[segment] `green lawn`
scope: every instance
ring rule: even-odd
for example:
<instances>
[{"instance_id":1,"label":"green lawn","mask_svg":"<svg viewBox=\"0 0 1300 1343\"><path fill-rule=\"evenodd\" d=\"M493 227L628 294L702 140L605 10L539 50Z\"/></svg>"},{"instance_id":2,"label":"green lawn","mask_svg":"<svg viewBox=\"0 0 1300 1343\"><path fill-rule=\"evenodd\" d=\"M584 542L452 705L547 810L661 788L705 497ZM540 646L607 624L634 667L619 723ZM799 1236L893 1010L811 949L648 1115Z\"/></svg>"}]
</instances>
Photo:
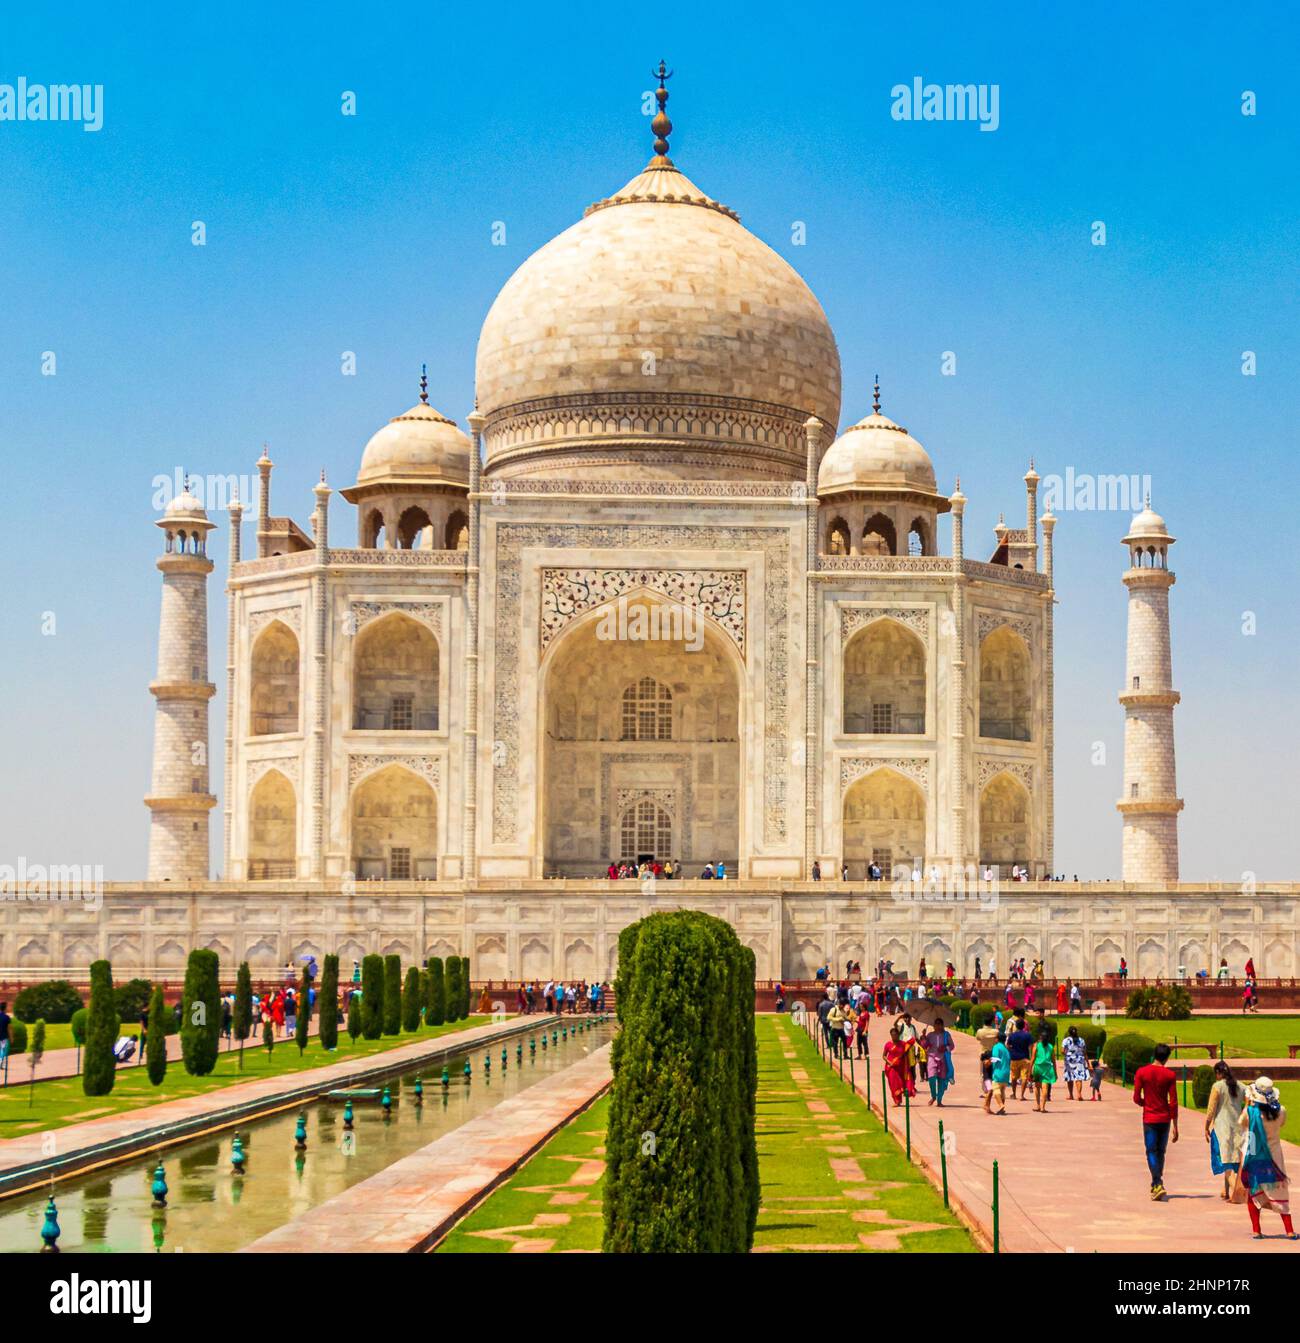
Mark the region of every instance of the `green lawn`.
<instances>
[{"instance_id":1,"label":"green lawn","mask_svg":"<svg viewBox=\"0 0 1300 1343\"><path fill-rule=\"evenodd\" d=\"M70 1023L47 1023L45 1045L46 1050L51 1050L72 1047L75 1043L72 1037ZM27 1033L28 1044L30 1045L34 1023L23 1023Z\"/></svg>"},{"instance_id":2,"label":"green lawn","mask_svg":"<svg viewBox=\"0 0 1300 1343\"><path fill-rule=\"evenodd\" d=\"M0 1138L16 1137L34 1131L42 1131L215 1090L248 1080L301 1072L339 1062L362 1059L407 1044L430 1039L490 1022L489 1016L471 1016L463 1020L379 1040L351 1042L345 1031L341 1032L337 1050L325 1053L314 1036L301 1056L293 1039L280 1039L269 1057L265 1048L245 1045L243 1072L239 1068L239 1051L222 1051L213 1073L197 1078L186 1073L179 1058L169 1061L166 1077L158 1088L150 1083L144 1066L133 1063L118 1068L113 1091L104 1097L85 1097L80 1076L37 1082L30 1107L23 1054L9 1060L9 1087L0 1090Z\"/></svg>"},{"instance_id":3,"label":"green lawn","mask_svg":"<svg viewBox=\"0 0 1300 1343\"><path fill-rule=\"evenodd\" d=\"M913 1167L860 1099L824 1065L811 1041L785 1017L758 1016L759 1070L757 1121L762 1199L754 1251L975 1251L976 1246L920 1172ZM602 1236L601 1193L608 1099L603 1099L564 1128L502 1186L453 1230L438 1249L448 1252L506 1252L521 1242L533 1250L599 1252Z\"/></svg>"},{"instance_id":4,"label":"green lawn","mask_svg":"<svg viewBox=\"0 0 1300 1343\"><path fill-rule=\"evenodd\" d=\"M1288 1045L1300 1043L1300 1016L1244 1015L1198 1016L1186 1020L1165 1022L1128 1019L1118 1014L1108 1014L1104 1024L1109 1036L1130 1030L1172 1044L1177 1040L1197 1042L1224 1043L1228 1056L1286 1058ZM1197 1050L1178 1054L1179 1061L1207 1061L1206 1052Z\"/></svg>"}]
</instances>

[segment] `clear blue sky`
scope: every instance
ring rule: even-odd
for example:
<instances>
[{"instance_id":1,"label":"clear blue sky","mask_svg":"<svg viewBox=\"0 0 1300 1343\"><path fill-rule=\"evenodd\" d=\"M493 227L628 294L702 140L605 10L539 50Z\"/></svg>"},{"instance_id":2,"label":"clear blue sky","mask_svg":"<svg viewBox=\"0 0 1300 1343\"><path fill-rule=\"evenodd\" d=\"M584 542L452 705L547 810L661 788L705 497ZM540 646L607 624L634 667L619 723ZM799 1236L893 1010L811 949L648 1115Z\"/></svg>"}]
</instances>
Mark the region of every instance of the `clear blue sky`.
<instances>
[{"instance_id":1,"label":"clear blue sky","mask_svg":"<svg viewBox=\"0 0 1300 1343\"><path fill-rule=\"evenodd\" d=\"M700 13L621 5L358 6L326 2L305 6L8 6L0 21L0 82L102 83L105 127L0 122L0 641L0 860L103 863L110 879L144 873L159 579L151 481L160 472L249 472L265 439L277 464L274 507L306 523L318 470L346 485L372 430L414 401L419 362L428 361L432 403L461 420L471 405L475 338L493 296L518 263L642 166L651 137L640 104L659 56L669 59L676 162L804 273L836 327L845 373L844 422L864 413L879 369L886 410L927 444L946 488L961 473L972 552L988 550L999 510L1020 525L1027 458L1043 473L1146 473L1175 535L1175 682L1185 878L1300 877L1300 827L1295 823L1297 560L1285 507L1296 455L1298 128L1295 6L1064 4L903 6L719 3ZM1070 874L1118 875L1125 593L1122 513L1063 512L1058 530L1057 866ZM1000 128L891 120L890 88L922 79L1000 86ZM211 602L213 680L224 679L224 517ZM353 536L352 509L335 498L334 535ZM210 717L218 785L224 703ZM342 91L356 91L358 116L340 115ZM1241 376L1242 351L1257 352L1258 376ZM343 350L357 352L357 376L339 374ZM1258 94L1258 116L1241 115L1242 91ZM191 246L191 221L205 221L207 246ZM42 352L56 352L57 376L41 376ZM942 352L956 352L957 376L941 376ZM1091 245L1094 220L1106 222L1107 246ZM806 223L806 246L791 246L792 222ZM492 246L494 220L507 224L507 246Z\"/></svg>"}]
</instances>

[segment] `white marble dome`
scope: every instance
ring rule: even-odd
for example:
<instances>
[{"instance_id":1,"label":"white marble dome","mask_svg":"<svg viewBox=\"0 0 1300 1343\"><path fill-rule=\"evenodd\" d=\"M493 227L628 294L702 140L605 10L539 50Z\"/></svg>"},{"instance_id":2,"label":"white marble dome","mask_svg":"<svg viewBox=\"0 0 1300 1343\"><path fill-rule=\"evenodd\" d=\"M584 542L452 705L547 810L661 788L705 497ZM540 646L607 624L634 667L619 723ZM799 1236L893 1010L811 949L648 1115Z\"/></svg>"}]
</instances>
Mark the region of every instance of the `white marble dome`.
<instances>
[{"instance_id":1,"label":"white marble dome","mask_svg":"<svg viewBox=\"0 0 1300 1343\"><path fill-rule=\"evenodd\" d=\"M823 456L818 475L818 494L822 495L864 490L909 490L931 493L936 492L936 478L932 462L924 447L903 428L877 410L841 434Z\"/></svg>"},{"instance_id":2,"label":"white marble dome","mask_svg":"<svg viewBox=\"0 0 1300 1343\"><path fill-rule=\"evenodd\" d=\"M357 486L380 484L429 484L440 483L464 486L468 483L471 440L456 424L422 400L402 414L395 417L373 435L365 447L357 480Z\"/></svg>"},{"instance_id":3,"label":"white marble dome","mask_svg":"<svg viewBox=\"0 0 1300 1343\"><path fill-rule=\"evenodd\" d=\"M833 333L821 306L801 277L780 255L742 227L735 213L706 196L666 158L657 158L617 194L590 207L582 219L527 259L501 289L483 325L477 352L476 384L479 408L486 417L487 466L542 473L579 464L602 474L626 474L633 460L641 473L719 477L735 474L798 478L804 451L802 421L814 414L834 432L840 410L840 364Z\"/></svg>"}]
</instances>

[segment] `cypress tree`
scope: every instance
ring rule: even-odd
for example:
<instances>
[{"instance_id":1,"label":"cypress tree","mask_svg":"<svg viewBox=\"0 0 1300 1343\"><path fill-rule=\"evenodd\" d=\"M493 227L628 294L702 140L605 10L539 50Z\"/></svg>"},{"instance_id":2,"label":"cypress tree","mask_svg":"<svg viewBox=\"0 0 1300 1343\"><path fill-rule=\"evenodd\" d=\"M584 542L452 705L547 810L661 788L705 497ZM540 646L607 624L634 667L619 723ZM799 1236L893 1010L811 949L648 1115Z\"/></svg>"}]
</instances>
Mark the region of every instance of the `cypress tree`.
<instances>
[{"instance_id":1,"label":"cypress tree","mask_svg":"<svg viewBox=\"0 0 1300 1343\"><path fill-rule=\"evenodd\" d=\"M90 969L91 990L83 1078L83 1093L88 1096L108 1095L112 1090L115 1078L115 1062L112 1051L120 1027L114 1000L111 966L107 959L92 962Z\"/></svg>"},{"instance_id":2,"label":"cypress tree","mask_svg":"<svg viewBox=\"0 0 1300 1343\"><path fill-rule=\"evenodd\" d=\"M456 956L449 956L446 963L445 1000L446 1007L445 1016L447 1022L454 1022L460 1018L460 991L459 982L461 970L460 958Z\"/></svg>"},{"instance_id":3,"label":"cypress tree","mask_svg":"<svg viewBox=\"0 0 1300 1343\"><path fill-rule=\"evenodd\" d=\"M400 955L390 954L384 957L383 1028L383 1035L398 1035L401 1030L401 992L402 984Z\"/></svg>"},{"instance_id":4,"label":"cypress tree","mask_svg":"<svg viewBox=\"0 0 1300 1343\"><path fill-rule=\"evenodd\" d=\"M239 1067L242 1072L244 1043L251 1033L252 1025L252 995L251 974L249 964L245 961L239 965L232 1017L232 1030L240 1045L239 1054Z\"/></svg>"},{"instance_id":5,"label":"cypress tree","mask_svg":"<svg viewBox=\"0 0 1300 1343\"><path fill-rule=\"evenodd\" d=\"M146 1048L146 1063L149 1080L155 1086L161 1085L166 1074L167 1058L166 1009L161 986L154 986L149 1007Z\"/></svg>"},{"instance_id":6,"label":"cypress tree","mask_svg":"<svg viewBox=\"0 0 1300 1343\"><path fill-rule=\"evenodd\" d=\"M429 976L429 993L426 1008L426 1023L430 1025L442 1025L447 1019L446 985L443 962L440 957L432 957L427 961Z\"/></svg>"},{"instance_id":7,"label":"cypress tree","mask_svg":"<svg viewBox=\"0 0 1300 1343\"><path fill-rule=\"evenodd\" d=\"M219 958L214 951L207 949L194 949L189 956L183 990L181 1026L182 1055L186 1071L195 1076L203 1076L211 1073L217 1061L220 1041L221 1011L219 984Z\"/></svg>"},{"instance_id":8,"label":"cypress tree","mask_svg":"<svg viewBox=\"0 0 1300 1343\"><path fill-rule=\"evenodd\" d=\"M319 1035L321 1047L326 1051L336 1050L338 1038L338 994L339 960L338 955L325 955L319 1001Z\"/></svg>"},{"instance_id":9,"label":"cypress tree","mask_svg":"<svg viewBox=\"0 0 1300 1343\"><path fill-rule=\"evenodd\" d=\"M614 1048L604 1207L606 1252L746 1252L752 1245L752 1221L757 1205L757 1159L753 1139L756 1052L753 1048L753 961L726 922L693 910L651 915L620 935L616 1009L623 1026Z\"/></svg>"},{"instance_id":10,"label":"cypress tree","mask_svg":"<svg viewBox=\"0 0 1300 1343\"><path fill-rule=\"evenodd\" d=\"M308 1041L311 1015L311 1000L310 996L311 978L307 964L304 964L299 983L297 997L297 1013L295 1021L295 1041L299 1049L301 1058Z\"/></svg>"},{"instance_id":11,"label":"cypress tree","mask_svg":"<svg viewBox=\"0 0 1300 1343\"><path fill-rule=\"evenodd\" d=\"M383 1029L384 963L382 956L375 953L363 957L362 968L362 1012L363 1034L368 1041L382 1037Z\"/></svg>"},{"instance_id":12,"label":"cypress tree","mask_svg":"<svg viewBox=\"0 0 1300 1343\"><path fill-rule=\"evenodd\" d=\"M407 972L401 998L401 1026L404 1031L413 1032L419 1030L421 1005L420 994L420 973L417 967L411 966Z\"/></svg>"},{"instance_id":13,"label":"cypress tree","mask_svg":"<svg viewBox=\"0 0 1300 1343\"><path fill-rule=\"evenodd\" d=\"M353 1044L361 1037L363 1032L362 1019L362 998L355 993L349 997L346 1023L348 1035Z\"/></svg>"},{"instance_id":14,"label":"cypress tree","mask_svg":"<svg viewBox=\"0 0 1300 1343\"><path fill-rule=\"evenodd\" d=\"M274 1025L268 1017L264 1022L262 1036L263 1044L267 1051L269 1060L275 1044L275 1034Z\"/></svg>"},{"instance_id":15,"label":"cypress tree","mask_svg":"<svg viewBox=\"0 0 1300 1343\"><path fill-rule=\"evenodd\" d=\"M471 1012L470 962L468 957L461 957L460 961L461 967L459 980L461 993L459 1018L464 1020Z\"/></svg>"}]
</instances>

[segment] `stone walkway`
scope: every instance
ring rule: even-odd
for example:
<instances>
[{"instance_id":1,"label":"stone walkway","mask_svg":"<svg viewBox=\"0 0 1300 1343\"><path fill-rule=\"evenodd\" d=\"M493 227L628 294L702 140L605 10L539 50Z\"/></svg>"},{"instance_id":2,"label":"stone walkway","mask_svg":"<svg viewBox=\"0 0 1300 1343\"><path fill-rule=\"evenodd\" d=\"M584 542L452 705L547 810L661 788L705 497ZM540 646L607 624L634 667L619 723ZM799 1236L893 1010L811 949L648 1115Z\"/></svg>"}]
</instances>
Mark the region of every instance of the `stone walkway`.
<instances>
[{"instance_id":1,"label":"stone walkway","mask_svg":"<svg viewBox=\"0 0 1300 1343\"><path fill-rule=\"evenodd\" d=\"M1220 1199L1221 1179L1211 1174L1201 1112L1185 1111L1180 1141L1169 1146L1165 1170L1168 1202L1151 1202L1140 1115L1127 1088L1104 1082L1101 1103L1068 1101L1064 1082L1056 1084L1048 1113L1034 1113L1032 1101L1008 1101L1006 1117L985 1116L980 1105L978 1044L971 1036L954 1030L956 1080L941 1108L927 1105L927 1094L912 1099L911 1122L913 1160L940 1183L939 1120L944 1121L949 1189L953 1206L990 1246L992 1239L992 1164L998 1159L1000 1183L1000 1246L1003 1252L1108 1252L1239 1253L1300 1252L1300 1243L1283 1239L1281 1220L1273 1213L1262 1214L1265 1240L1253 1242L1247 1210ZM873 1017L870 1029L872 1110L881 1113L882 1084L879 1058L888 1027ZM902 1139L905 1113L890 1105L890 1133ZM1292 1146L1291 1176L1300 1179L1300 1148ZM857 1090L866 1097L865 1068L855 1064Z\"/></svg>"},{"instance_id":2,"label":"stone walkway","mask_svg":"<svg viewBox=\"0 0 1300 1343\"><path fill-rule=\"evenodd\" d=\"M518 1168L559 1129L607 1089L611 1076L609 1044L589 1056L540 1082L357 1185L271 1232L246 1248L247 1253L330 1252L345 1246L348 1253L417 1252L430 1248L470 1208Z\"/></svg>"},{"instance_id":3,"label":"stone walkway","mask_svg":"<svg viewBox=\"0 0 1300 1343\"><path fill-rule=\"evenodd\" d=\"M7 1194L30 1183L42 1183L55 1170L62 1174L164 1144L278 1108L334 1087L350 1085L365 1077L478 1044L484 1040L521 1031L556 1019L538 1015L510 1019L509 1024L493 1023L405 1044L385 1051L308 1070L286 1073L222 1087L196 1095L122 1112L53 1130L0 1140L0 1188Z\"/></svg>"}]
</instances>

